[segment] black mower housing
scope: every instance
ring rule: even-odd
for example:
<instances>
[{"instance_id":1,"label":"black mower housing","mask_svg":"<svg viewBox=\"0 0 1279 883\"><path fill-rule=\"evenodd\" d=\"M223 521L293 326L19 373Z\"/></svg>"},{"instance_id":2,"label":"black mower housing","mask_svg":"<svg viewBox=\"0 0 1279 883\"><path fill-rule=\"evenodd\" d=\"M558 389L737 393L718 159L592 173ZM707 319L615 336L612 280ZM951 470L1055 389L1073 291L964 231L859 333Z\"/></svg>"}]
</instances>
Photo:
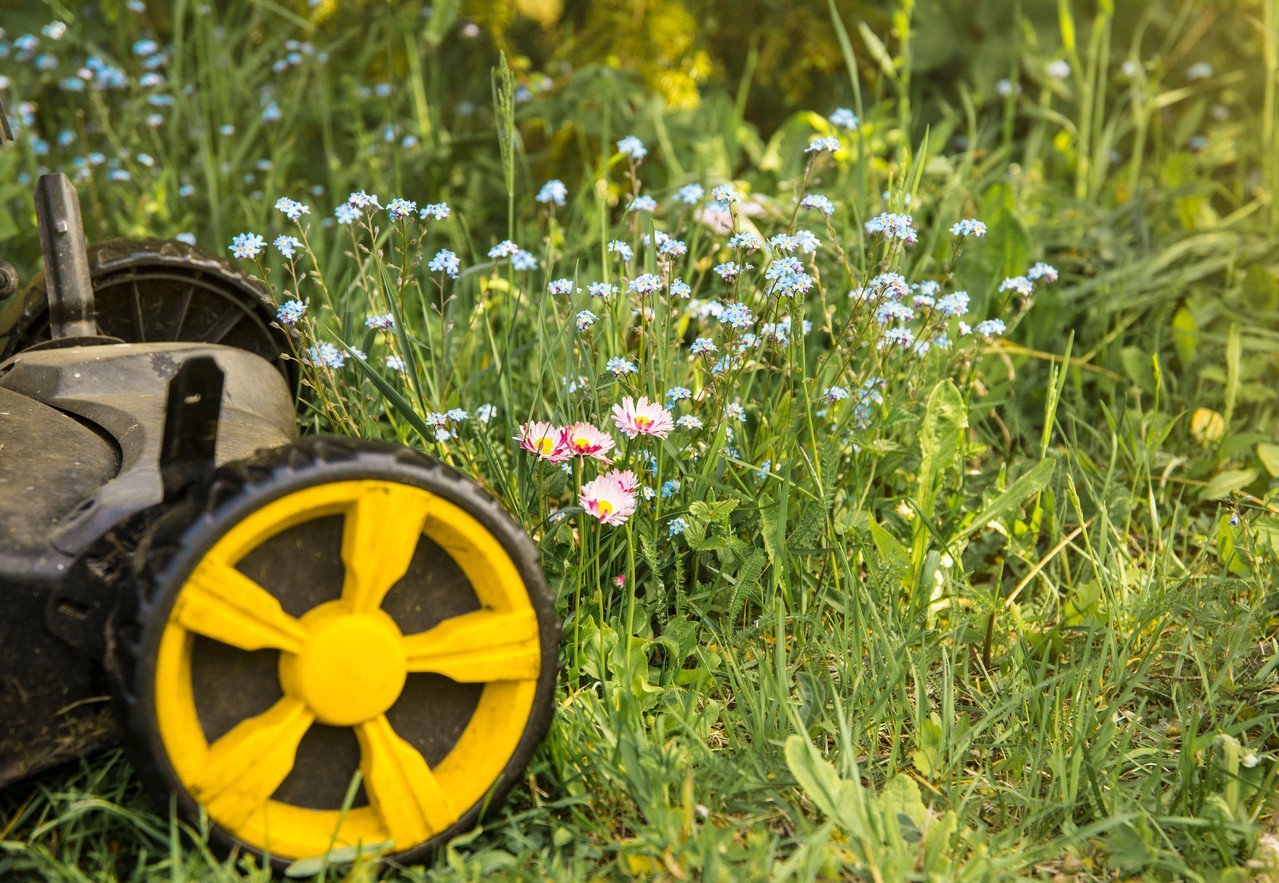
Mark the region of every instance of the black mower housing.
<instances>
[{"instance_id":1,"label":"black mower housing","mask_svg":"<svg viewBox=\"0 0 1279 883\"><path fill-rule=\"evenodd\" d=\"M45 264L44 294L48 303L48 341L14 340L22 329L10 327L6 350L16 352L0 364L0 586L6 594L0 636L0 786L121 739L103 661L109 656L110 617L136 566L135 551L144 528L188 486L222 464L246 458L260 449L287 445L296 438L294 391L278 366L249 350L198 341L125 342L99 333L77 198L66 176L57 173L40 178L36 200ZM17 276L6 263L0 269L0 283Z\"/></svg>"}]
</instances>

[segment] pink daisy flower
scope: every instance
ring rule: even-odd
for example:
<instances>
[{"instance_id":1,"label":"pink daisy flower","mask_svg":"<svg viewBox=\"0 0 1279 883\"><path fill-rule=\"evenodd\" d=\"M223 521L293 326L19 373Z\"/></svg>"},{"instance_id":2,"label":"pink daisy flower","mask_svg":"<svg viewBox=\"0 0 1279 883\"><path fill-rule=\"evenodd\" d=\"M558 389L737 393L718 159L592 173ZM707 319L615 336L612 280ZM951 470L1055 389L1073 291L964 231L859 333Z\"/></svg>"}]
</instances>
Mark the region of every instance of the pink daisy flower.
<instances>
[{"instance_id":1,"label":"pink daisy flower","mask_svg":"<svg viewBox=\"0 0 1279 883\"><path fill-rule=\"evenodd\" d=\"M616 445L613 438L590 423L584 421L567 426L562 430L561 444L567 448L570 454L597 459L607 464L611 462L606 455Z\"/></svg>"},{"instance_id":2,"label":"pink daisy flower","mask_svg":"<svg viewBox=\"0 0 1279 883\"><path fill-rule=\"evenodd\" d=\"M610 476L601 476L582 486L579 499L586 512L595 517L602 523L611 526L622 525L636 509L636 501L634 495L627 492L617 480Z\"/></svg>"},{"instance_id":3,"label":"pink daisy flower","mask_svg":"<svg viewBox=\"0 0 1279 883\"><path fill-rule=\"evenodd\" d=\"M620 432L633 439L641 435L651 435L664 439L674 428L672 413L658 403L649 401L645 396L636 401L628 396L623 398L622 404L613 406L612 413L614 422Z\"/></svg>"},{"instance_id":4,"label":"pink daisy flower","mask_svg":"<svg viewBox=\"0 0 1279 883\"><path fill-rule=\"evenodd\" d=\"M615 481L623 491L632 495L639 489L639 480L635 473L631 470L624 471L615 469L605 475L604 477Z\"/></svg>"},{"instance_id":5,"label":"pink daisy flower","mask_svg":"<svg viewBox=\"0 0 1279 883\"><path fill-rule=\"evenodd\" d=\"M521 449L534 453L540 458L557 464L568 459L572 454L563 443L563 430L545 422L533 422L521 425L520 430L521 434L516 437Z\"/></svg>"}]
</instances>

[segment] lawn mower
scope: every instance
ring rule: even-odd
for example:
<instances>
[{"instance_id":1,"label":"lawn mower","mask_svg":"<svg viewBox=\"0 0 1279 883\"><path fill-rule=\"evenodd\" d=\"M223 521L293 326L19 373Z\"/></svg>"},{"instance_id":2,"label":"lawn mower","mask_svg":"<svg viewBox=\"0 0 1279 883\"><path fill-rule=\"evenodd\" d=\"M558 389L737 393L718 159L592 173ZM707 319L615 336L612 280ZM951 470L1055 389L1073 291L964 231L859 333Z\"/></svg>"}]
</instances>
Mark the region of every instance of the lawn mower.
<instances>
[{"instance_id":1,"label":"lawn mower","mask_svg":"<svg viewBox=\"0 0 1279 883\"><path fill-rule=\"evenodd\" d=\"M0 330L0 788L103 747L123 742L145 787L224 851L251 850L281 869L294 861L366 849L399 862L420 862L502 800L545 735L553 707L560 627L534 543L475 481L408 447L328 436L296 437L299 380L287 331L274 322L273 302L260 284L224 261L182 243L114 240L86 249L77 194L65 174L41 176L34 192L45 270L22 291L15 268L0 260L0 296L8 300ZM12 139L0 107L0 142Z\"/></svg>"}]
</instances>

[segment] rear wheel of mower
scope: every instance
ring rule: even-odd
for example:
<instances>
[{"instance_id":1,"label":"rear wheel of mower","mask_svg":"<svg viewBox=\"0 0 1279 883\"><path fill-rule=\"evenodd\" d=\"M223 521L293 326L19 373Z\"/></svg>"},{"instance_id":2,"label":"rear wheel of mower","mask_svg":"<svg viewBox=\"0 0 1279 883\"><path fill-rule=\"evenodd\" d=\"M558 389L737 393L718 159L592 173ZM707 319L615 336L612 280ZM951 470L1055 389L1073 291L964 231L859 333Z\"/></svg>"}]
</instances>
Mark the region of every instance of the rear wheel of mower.
<instances>
[{"instance_id":1,"label":"rear wheel of mower","mask_svg":"<svg viewBox=\"0 0 1279 883\"><path fill-rule=\"evenodd\" d=\"M444 840L467 829L516 782L547 729L554 701L559 625L533 543L487 493L460 474L407 448L337 439L310 438L219 471L203 493L165 516L153 530L135 612L121 617L116 663L132 749L142 778L164 799L173 793L189 821L206 810L217 844L267 854L276 865L360 846L388 853L398 861L419 861Z\"/></svg>"},{"instance_id":2,"label":"rear wheel of mower","mask_svg":"<svg viewBox=\"0 0 1279 883\"><path fill-rule=\"evenodd\" d=\"M273 325L275 308L269 295L257 281L228 262L194 246L175 241L114 239L92 244L87 250L99 333L132 343L185 341L222 344L256 353L277 367L296 390L297 363L281 358L291 347L285 333ZM3 357L50 339L48 302L43 273L32 278L4 344Z\"/></svg>"}]
</instances>

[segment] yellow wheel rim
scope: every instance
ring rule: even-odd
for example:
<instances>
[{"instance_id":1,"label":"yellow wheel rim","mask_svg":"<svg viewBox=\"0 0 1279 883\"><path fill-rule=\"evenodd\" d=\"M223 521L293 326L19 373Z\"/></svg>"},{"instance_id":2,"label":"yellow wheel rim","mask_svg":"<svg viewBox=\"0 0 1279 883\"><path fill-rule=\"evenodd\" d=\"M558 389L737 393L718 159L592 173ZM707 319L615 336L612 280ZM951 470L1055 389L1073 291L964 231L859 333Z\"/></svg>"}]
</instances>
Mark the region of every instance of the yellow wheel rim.
<instances>
[{"instance_id":1,"label":"yellow wheel rim","mask_svg":"<svg viewBox=\"0 0 1279 883\"><path fill-rule=\"evenodd\" d=\"M488 794L516 750L531 713L542 663L538 622L523 580L506 550L480 522L452 502L424 490L392 481L340 481L304 489L269 503L232 527L200 560L177 595L161 635L155 670L155 706L160 739L179 782L218 824L244 843L285 859L316 856L341 847L393 843L394 852L410 849L441 833ZM344 516L341 555L345 572L341 596L298 617L288 615L274 596L235 568L244 556L284 530L329 514ZM267 711L242 721L210 744L198 719L192 677L192 650L196 634L244 650L278 649L283 697ZM271 798L293 767L299 743L314 723L353 728L359 744L361 772L369 803L346 811L299 807ZM453 557L478 597L482 609L445 620L426 632L404 635L380 607L387 593L405 574L423 534ZM431 768L417 748L396 733L385 713L398 696L409 673L437 673L460 683L483 684L474 713L448 754Z\"/></svg>"}]
</instances>

